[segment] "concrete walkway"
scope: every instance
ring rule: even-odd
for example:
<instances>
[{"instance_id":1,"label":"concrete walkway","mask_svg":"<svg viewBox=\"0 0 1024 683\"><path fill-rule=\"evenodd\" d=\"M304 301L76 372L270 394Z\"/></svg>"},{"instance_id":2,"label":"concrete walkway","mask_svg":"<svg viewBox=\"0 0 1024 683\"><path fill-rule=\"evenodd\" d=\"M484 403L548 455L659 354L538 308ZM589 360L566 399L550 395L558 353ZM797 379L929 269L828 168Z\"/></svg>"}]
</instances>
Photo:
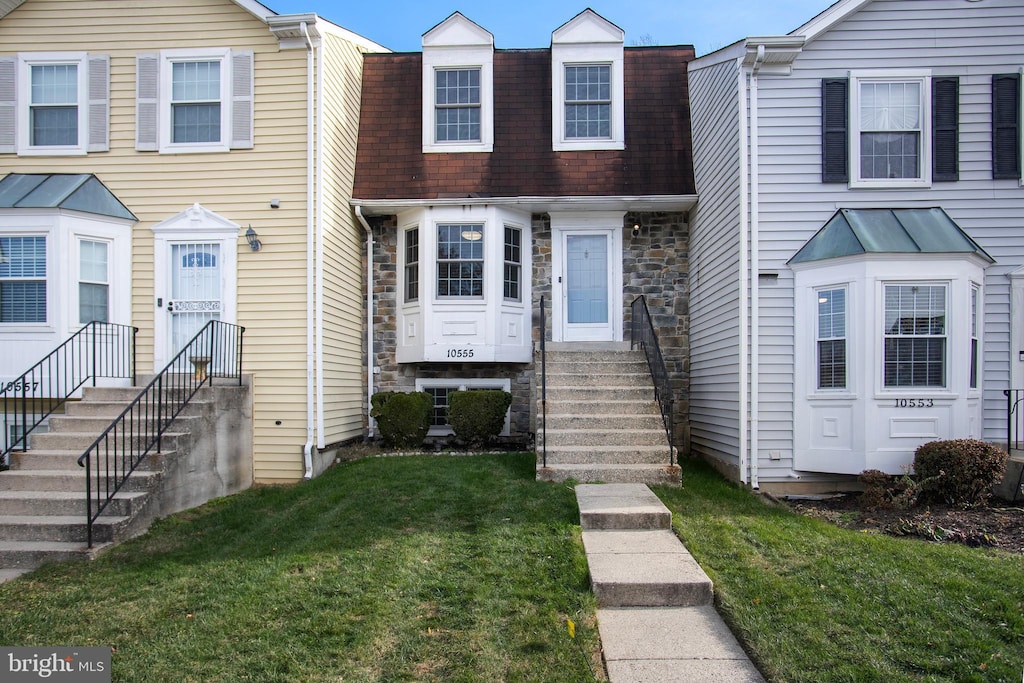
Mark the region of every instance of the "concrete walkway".
<instances>
[{"instance_id":1,"label":"concrete walkway","mask_svg":"<svg viewBox=\"0 0 1024 683\"><path fill-rule=\"evenodd\" d=\"M612 683L712 682L765 683L763 678L750 661L713 606L712 583L671 529L671 513L645 484L581 484L575 487L592 585L598 604L597 616L606 667Z\"/></svg>"}]
</instances>

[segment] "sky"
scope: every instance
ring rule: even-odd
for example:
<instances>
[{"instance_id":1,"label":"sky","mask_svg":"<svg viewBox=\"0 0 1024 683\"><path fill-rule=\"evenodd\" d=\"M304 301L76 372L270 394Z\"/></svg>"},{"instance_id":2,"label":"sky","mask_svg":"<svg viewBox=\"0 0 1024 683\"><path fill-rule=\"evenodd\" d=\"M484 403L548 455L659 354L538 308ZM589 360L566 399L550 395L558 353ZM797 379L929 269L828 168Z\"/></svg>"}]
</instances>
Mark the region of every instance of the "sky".
<instances>
[{"instance_id":1,"label":"sky","mask_svg":"<svg viewBox=\"0 0 1024 683\"><path fill-rule=\"evenodd\" d=\"M395 51L421 51L421 35L457 11L493 34L496 49L549 47L551 32L588 7L624 30L626 45L693 45L698 56L717 50L748 36L785 34L802 25L832 4L832 0L627 0L261 0L264 4L280 14L314 12L326 19Z\"/></svg>"}]
</instances>

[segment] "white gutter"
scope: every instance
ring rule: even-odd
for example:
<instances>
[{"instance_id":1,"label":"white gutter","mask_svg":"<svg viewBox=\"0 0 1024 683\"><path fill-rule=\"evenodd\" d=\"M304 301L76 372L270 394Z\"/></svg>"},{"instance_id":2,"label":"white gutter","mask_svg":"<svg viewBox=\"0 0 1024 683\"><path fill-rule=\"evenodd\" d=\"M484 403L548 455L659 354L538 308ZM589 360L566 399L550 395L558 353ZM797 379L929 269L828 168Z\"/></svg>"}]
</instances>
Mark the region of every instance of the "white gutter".
<instances>
[{"instance_id":1,"label":"white gutter","mask_svg":"<svg viewBox=\"0 0 1024 683\"><path fill-rule=\"evenodd\" d=\"M747 75L740 58L737 62L738 70L738 89L740 100L739 133L740 179L739 271L739 383L739 455L739 469L740 481L745 484L748 482L747 459L748 396L747 391L749 375L748 364L749 305L748 294L748 280L749 275L748 256L748 170L747 107Z\"/></svg>"},{"instance_id":2,"label":"white gutter","mask_svg":"<svg viewBox=\"0 0 1024 683\"><path fill-rule=\"evenodd\" d=\"M750 188L751 197L750 204L750 239L751 251L750 262L751 330L750 429L750 485L755 490L759 488L758 474L759 458L759 126L758 103L758 72L765 57L765 46L762 44L757 46L757 53L751 72L750 119L750 171L751 175Z\"/></svg>"},{"instance_id":3,"label":"white gutter","mask_svg":"<svg viewBox=\"0 0 1024 683\"><path fill-rule=\"evenodd\" d=\"M307 221L307 265L306 269L307 281L307 365L306 369L307 381L307 440L303 447L304 465L304 479L310 479L313 475L312 451L314 446L315 430L314 424L315 400L314 375L315 357L315 307L314 303L315 293L314 284L315 248L314 183L314 131L313 126L314 74L313 70L314 62L313 45L309 35L306 22L301 22L300 27L305 39L307 48L307 205L306 209Z\"/></svg>"},{"instance_id":4,"label":"white gutter","mask_svg":"<svg viewBox=\"0 0 1024 683\"><path fill-rule=\"evenodd\" d=\"M354 213L365 231L367 240L366 249L366 309L367 327L366 332L367 364L366 370L367 374L366 401L368 432L368 438L373 438L375 429L373 419L370 415L374 390L373 372L374 368L374 351L373 302L373 235L371 227L362 212L362 207L357 204L354 208Z\"/></svg>"}]
</instances>

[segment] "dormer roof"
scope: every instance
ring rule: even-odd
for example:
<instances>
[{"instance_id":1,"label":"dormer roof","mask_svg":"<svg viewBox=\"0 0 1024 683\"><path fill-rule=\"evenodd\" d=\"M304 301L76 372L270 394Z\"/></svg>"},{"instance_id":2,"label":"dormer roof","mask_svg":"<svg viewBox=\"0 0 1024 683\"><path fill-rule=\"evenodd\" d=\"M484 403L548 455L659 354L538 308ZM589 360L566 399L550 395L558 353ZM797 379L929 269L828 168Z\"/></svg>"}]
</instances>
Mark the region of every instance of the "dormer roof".
<instances>
[{"instance_id":1,"label":"dormer roof","mask_svg":"<svg viewBox=\"0 0 1024 683\"><path fill-rule=\"evenodd\" d=\"M494 41L492 34L457 11L422 35L422 45L424 49L451 47L493 47Z\"/></svg>"},{"instance_id":2,"label":"dormer roof","mask_svg":"<svg viewBox=\"0 0 1024 683\"><path fill-rule=\"evenodd\" d=\"M605 19L591 9L587 8L557 29L552 34L552 44L585 44L589 45L615 43L622 44L624 40L624 31L616 25Z\"/></svg>"}]
</instances>

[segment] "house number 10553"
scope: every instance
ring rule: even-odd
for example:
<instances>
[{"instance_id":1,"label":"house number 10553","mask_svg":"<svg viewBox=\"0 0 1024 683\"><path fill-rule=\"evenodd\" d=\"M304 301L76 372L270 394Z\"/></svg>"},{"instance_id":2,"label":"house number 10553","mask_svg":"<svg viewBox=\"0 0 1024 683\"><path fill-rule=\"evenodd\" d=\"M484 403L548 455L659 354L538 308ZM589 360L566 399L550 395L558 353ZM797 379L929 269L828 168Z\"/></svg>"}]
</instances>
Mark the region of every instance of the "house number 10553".
<instances>
[{"instance_id":1,"label":"house number 10553","mask_svg":"<svg viewBox=\"0 0 1024 683\"><path fill-rule=\"evenodd\" d=\"M895 403L894 407L899 408L929 408L934 407L934 399L928 398L897 398L899 399L894 399Z\"/></svg>"}]
</instances>

